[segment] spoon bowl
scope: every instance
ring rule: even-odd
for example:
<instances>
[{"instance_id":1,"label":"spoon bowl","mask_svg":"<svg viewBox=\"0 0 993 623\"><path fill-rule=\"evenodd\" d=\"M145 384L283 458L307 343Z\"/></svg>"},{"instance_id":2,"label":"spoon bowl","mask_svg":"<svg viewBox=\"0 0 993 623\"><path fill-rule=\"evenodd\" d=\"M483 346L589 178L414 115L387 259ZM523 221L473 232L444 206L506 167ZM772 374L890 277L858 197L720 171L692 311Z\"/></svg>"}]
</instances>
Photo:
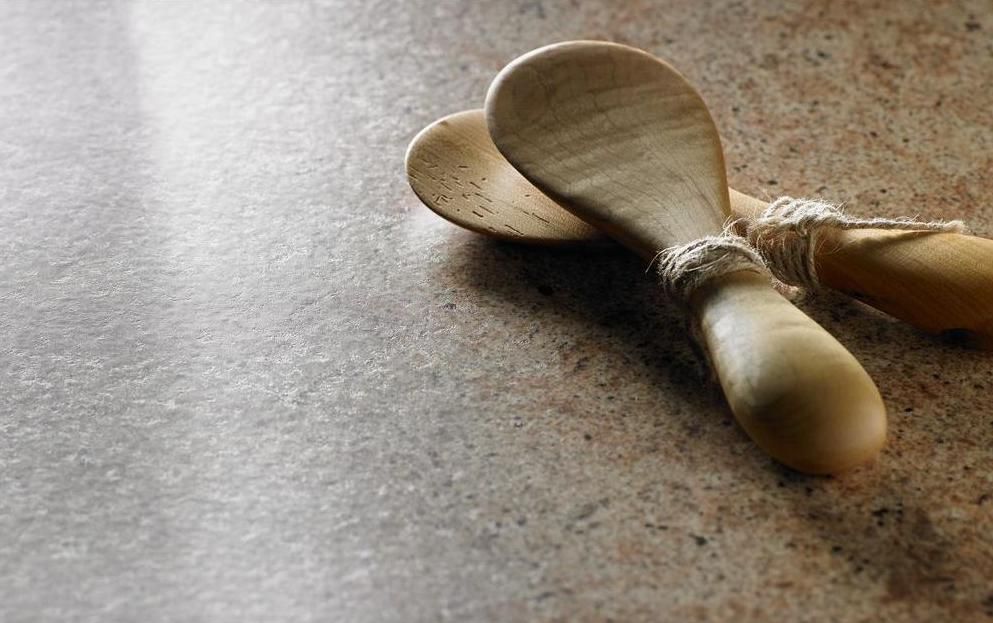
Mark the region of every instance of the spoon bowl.
<instances>
[{"instance_id":1,"label":"spoon bowl","mask_svg":"<svg viewBox=\"0 0 993 623\"><path fill-rule=\"evenodd\" d=\"M535 187L507 162L490 139L482 110L472 110L449 115L424 128L409 145L405 160L407 177L411 187L424 204L444 218L462 227L491 237L525 243L550 246L584 243L604 243L607 239L595 228L573 215Z\"/></svg>"}]
</instances>

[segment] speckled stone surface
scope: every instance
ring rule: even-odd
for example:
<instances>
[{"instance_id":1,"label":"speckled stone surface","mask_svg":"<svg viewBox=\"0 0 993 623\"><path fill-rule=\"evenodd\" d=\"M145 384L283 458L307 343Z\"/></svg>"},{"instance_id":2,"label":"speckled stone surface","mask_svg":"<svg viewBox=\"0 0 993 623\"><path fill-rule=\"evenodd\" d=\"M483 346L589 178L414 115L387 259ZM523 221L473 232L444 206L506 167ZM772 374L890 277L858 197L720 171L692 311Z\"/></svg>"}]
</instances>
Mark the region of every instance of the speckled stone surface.
<instances>
[{"instance_id":1,"label":"speckled stone surface","mask_svg":"<svg viewBox=\"0 0 993 623\"><path fill-rule=\"evenodd\" d=\"M801 477L771 462L739 431L715 390L700 380L679 318L658 296L641 263L617 250L551 251L494 243L456 229L420 206L402 177L404 147L420 128L443 114L480 105L489 80L503 63L540 44L572 38L604 38L640 46L672 61L702 90L725 140L731 185L761 197L787 193L847 201L852 213L967 219L977 233L993 237L993 10L988 2L581 2L574 0L84 3L7 0L0 7L0 615L2 621L882 621L980 621L993 619L993 356L943 343L837 296L809 297L799 304L850 348L877 380L889 408L891 440L877 463L835 479Z\"/></svg>"}]
</instances>

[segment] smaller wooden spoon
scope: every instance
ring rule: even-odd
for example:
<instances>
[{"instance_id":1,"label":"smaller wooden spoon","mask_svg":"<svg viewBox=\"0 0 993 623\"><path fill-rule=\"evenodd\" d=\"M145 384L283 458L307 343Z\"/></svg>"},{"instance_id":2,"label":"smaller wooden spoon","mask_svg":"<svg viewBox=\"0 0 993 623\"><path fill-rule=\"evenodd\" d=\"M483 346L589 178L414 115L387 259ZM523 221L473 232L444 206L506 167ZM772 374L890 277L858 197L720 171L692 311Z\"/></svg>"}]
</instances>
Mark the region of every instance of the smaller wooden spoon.
<instances>
[{"instance_id":1,"label":"smaller wooden spoon","mask_svg":"<svg viewBox=\"0 0 993 623\"><path fill-rule=\"evenodd\" d=\"M595 228L573 215L534 186L509 164L493 143L488 131L482 110L470 110L447 116L424 128L410 143L405 157L406 173L410 186L425 205L444 218L462 227L491 237L531 244L554 246L582 243L605 243L610 240Z\"/></svg>"},{"instance_id":2,"label":"smaller wooden spoon","mask_svg":"<svg viewBox=\"0 0 993 623\"><path fill-rule=\"evenodd\" d=\"M993 349L993 240L961 234L858 229L828 231L815 251L816 270L822 284L846 294L928 332L948 335L976 347ZM423 203L442 217L458 225L481 234L522 243L552 246L605 243L606 236L570 213L566 207L545 195L511 166L490 139L483 110L469 110L445 117L424 128L410 143L406 159L407 180ZM750 220L763 212L768 203L729 188L730 217Z\"/></svg>"},{"instance_id":3,"label":"smaller wooden spoon","mask_svg":"<svg viewBox=\"0 0 993 623\"><path fill-rule=\"evenodd\" d=\"M599 42L572 42L543 47L515 60L498 74L486 97L487 124L494 143L515 168L551 196L561 198L563 205L649 260L661 250L721 232L729 207L723 155L715 126L699 94L670 66L643 52L624 46ZM767 277L745 270L714 278L686 301L700 328L704 345L734 415L754 441L776 459L796 469L812 473L837 473L876 456L885 438L886 412L877 389L857 360L826 331L773 290Z\"/></svg>"}]
</instances>

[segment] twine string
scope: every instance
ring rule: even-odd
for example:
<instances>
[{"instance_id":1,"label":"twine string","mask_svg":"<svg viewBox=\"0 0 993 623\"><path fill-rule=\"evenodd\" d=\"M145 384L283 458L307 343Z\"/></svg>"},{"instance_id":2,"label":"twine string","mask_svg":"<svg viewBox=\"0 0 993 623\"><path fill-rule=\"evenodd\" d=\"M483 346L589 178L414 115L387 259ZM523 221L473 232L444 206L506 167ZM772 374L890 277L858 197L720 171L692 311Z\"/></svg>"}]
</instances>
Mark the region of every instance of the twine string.
<instances>
[{"instance_id":1,"label":"twine string","mask_svg":"<svg viewBox=\"0 0 993 623\"><path fill-rule=\"evenodd\" d=\"M965 233L967 229L962 221L922 221L912 218L857 218L846 215L840 207L816 200L781 197L769 205L758 218L743 223L747 240L759 253L774 276L784 283L815 289L820 286L816 272L815 257L820 237L827 229L870 229Z\"/></svg>"},{"instance_id":2,"label":"twine string","mask_svg":"<svg viewBox=\"0 0 993 623\"><path fill-rule=\"evenodd\" d=\"M746 239L728 232L720 235L702 237L687 244L666 248L655 257L658 264L657 270L664 292L669 298L685 305L699 288L716 277L740 271L747 271L759 273L768 273L763 260L759 253L751 247Z\"/></svg>"}]
</instances>

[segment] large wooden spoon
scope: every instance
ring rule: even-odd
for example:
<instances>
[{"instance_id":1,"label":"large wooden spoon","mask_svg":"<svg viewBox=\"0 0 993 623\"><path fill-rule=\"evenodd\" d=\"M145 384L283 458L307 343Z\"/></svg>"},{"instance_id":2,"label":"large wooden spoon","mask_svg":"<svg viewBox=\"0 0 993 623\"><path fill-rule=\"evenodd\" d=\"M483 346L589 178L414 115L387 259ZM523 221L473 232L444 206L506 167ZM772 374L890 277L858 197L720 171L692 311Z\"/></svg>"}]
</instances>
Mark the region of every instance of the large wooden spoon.
<instances>
[{"instance_id":1,"label":"large wooden spoon","mask_svg":"<svg viewBox=\"0 0 993 623\"><path fill-rule=\"evenodd\" d=\"M498 74L485 98L488 127L494 143L516 169L585 222L592 223L650 261L660 250L722 232L729 201L722 150L716 128L699 94L673 68L645 53L627 46L598 42L570 42L541 48L515 60ZM776 459L796 469L812 473L835 473L866 461L878 453L884 441L887 415L877 388L862 367L843 346L773 289L768 278L750 271L741 271L713 279L686 303L700 325L702 340L734 415L754 441Z\"/></svg>"},{"instance_id":2,"label":"large wooden spoon","mask_svg":"<svg viewBox=\"0 0 993 623\"><path fill-rule=\"evenodd\" d=\"M822 284L842 292L931 333L948 334L976 346L993 349L993 240L960 234L862 230L827 230L815 252L816 270ZM447 116L426 127L410 142L405 165L410 185L425 205L455 224L489 236L525 243L545 245L603 244L605 237L600 231L571 214L561 205L541 192L509 164L490 139L483 110L470 110ZM731 218L753 219L768 206L765 202L729 188Z\"/></svg>"}]
</instances>

